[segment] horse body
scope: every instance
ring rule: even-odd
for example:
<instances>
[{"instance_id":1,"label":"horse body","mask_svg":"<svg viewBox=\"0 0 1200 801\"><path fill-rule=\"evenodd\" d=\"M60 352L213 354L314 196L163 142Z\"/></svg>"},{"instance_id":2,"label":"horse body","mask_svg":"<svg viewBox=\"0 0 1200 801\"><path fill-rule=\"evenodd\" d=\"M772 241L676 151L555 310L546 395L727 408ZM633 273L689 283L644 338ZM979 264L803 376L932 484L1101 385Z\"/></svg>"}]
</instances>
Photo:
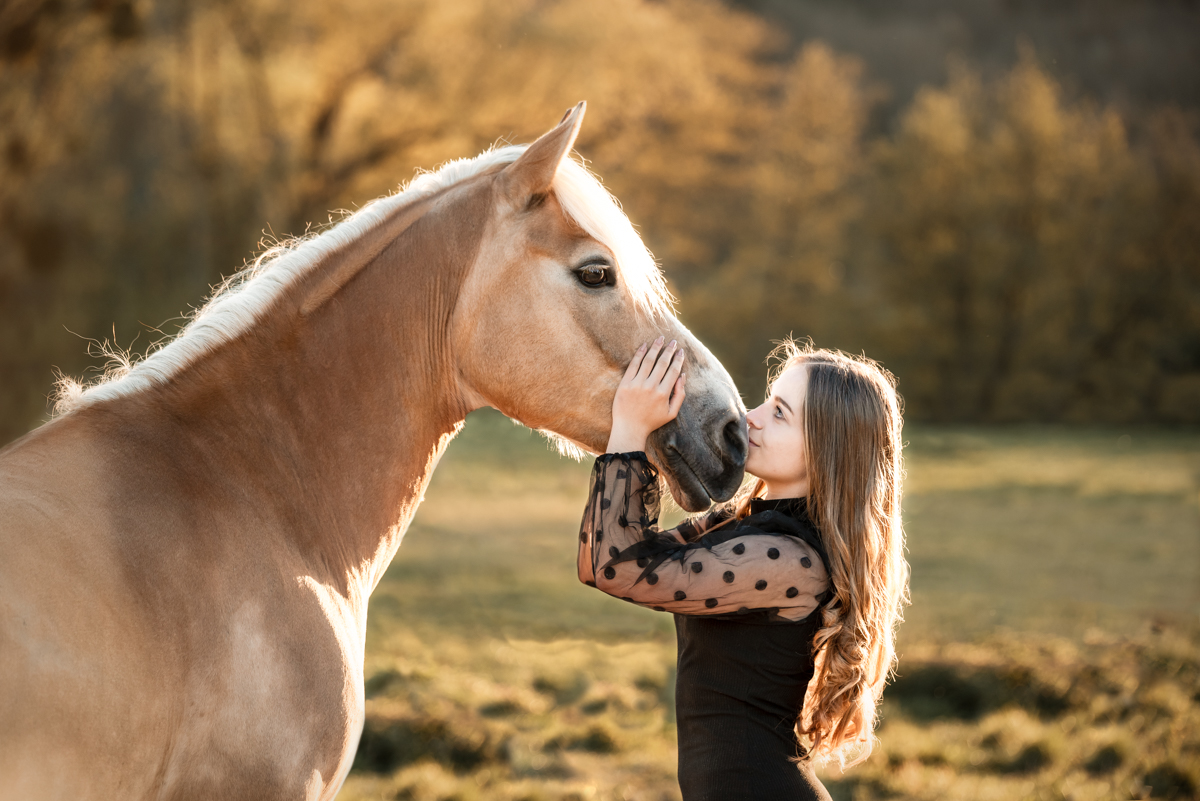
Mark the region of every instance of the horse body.
<instances>
[{"instance_id":1,"label":"horse body","mask_svg":"<svg viewBox=\"0 0 1200 801\"><path fill-rule=\"evenodd\" d=\"M283 541L288 525L270 505L255 509L257 492L243 490L237 505L218 497L222 483L205 489L203 471L189 476L182 460L195 454L189 446L172 455L151 442L158 433L143 420L132 437L124 419L90 420L98 411L55 422L5 456L3 467L6 562L0 570L8 609L0 643L5 698L0 762L6 781L0 795L13 798L302 797L315 769L322 789L337 773L361 723L361 666L366 597L358 588L338 593Z\"/></svg>"},{"instance_id":2,"label":"horse body","mask_svg":"<svg viewBox=\"0 0 1200 801\"><path fill-rule=\"evenodd\" d=\"M613 390L633 349L653 332L677 336L690 350L689 398L678 425L660 434L653 447L682 503L691 507L734 490L744 455L743 410L724 371L674 318L648 314L622 292L580 285L573 270L591 258L625 270L616 253L565 213L556 174L579 128L581 106L557 128L517 157L480 168L447 186L398 202L337 246L325 248L256 308L255 318L164 371L151 359L129 376L0 452L0 646L0 798L332 798L349 770L363 721L363 663L367 600L404 536L441 454L471 409L488 404L533 427L550 429L591 450L602 450Z\"/></svg>"}]
</instances>

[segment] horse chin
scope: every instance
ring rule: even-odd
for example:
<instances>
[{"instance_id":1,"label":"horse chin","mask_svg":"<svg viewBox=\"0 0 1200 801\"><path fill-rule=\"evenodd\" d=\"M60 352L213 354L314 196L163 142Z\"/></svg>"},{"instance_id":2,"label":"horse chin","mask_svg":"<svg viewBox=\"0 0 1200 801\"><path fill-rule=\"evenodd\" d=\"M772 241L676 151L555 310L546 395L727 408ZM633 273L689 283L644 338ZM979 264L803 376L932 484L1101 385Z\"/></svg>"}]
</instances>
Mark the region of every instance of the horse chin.
<instances>
[{"instance_id":1,"label":"horse chin","mask_svg":"<svg viewBox=\"0 0 1200 801\"><path fill-rule=\"evenodd\" d=\"M698 465L713 459L699 459L678 446L675 436L668 436L652 447L656 463L663 468L661 472L676 503L687 512L700 512L708 508L711 501L723 501L732 497L740 484L742 473L740 466L722 465L715 475L709 475L710 471L705 471Z\"/></svg>"},{"instance_id":2,"label":"horse chin","mask_svg":"<svg viewBox=\"0 0 1200 801\"><path fill-rule=\"evenodd\" d=\"M682 471L665 466L661 473L674 500L684 510L691 513L702 511L709 506L709 497L701 484L685 466ZM662 460L656 459L660 464Z\"/></svg>"}]
</instances>

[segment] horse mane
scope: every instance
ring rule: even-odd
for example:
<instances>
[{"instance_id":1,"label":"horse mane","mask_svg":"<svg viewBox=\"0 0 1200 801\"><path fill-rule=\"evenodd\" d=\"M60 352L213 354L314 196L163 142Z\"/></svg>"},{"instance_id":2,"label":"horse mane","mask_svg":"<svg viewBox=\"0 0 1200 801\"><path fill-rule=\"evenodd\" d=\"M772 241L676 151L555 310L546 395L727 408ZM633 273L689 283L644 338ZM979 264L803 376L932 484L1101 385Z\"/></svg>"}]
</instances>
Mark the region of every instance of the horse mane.
<instances>
[{"instance_id":1,"label":"horse mane","mask_svg":"<svg viewBox=\"0 0 1200 801\"><path fill-rule=\"evenodd\" d=\"M322 231L283 240L261 253L244 269L220 282L177 335L154 344L140 360L110 342L96 343L97 355L108 359L102 375L87 383L60 373L56 378L54 415L60 415L91 404L131 394L163 384L208 353L251 329L286 291L331 253L351 243L405 205L428 197L496 166L515 162L528 145L510 145L490 148L476 157L453 160L432 171L422 172L392 195L380 197ZM561 162L552 187L565 214L591 236L613 251L623 281L637 308L658 320L673 313L673 302L657 264L618 203L581 161L572 155Z\"/></svg>"}]
</instances>

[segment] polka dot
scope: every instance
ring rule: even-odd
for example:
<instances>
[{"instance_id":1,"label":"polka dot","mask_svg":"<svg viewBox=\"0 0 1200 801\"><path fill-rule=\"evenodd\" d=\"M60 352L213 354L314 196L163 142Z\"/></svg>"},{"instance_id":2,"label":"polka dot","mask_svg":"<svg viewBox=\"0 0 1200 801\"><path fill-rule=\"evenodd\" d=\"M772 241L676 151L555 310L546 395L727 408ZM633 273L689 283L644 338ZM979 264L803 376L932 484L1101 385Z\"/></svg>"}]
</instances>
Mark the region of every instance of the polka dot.
<instances>
[{"instance_id":1,"label":"polka dot","mask_svg":"<svg viewBox=\"0 0 1200 801\"><path fill-rule=\"evenodd\" d=\"M609 553L610 557L615 558L619 556L620 550L615 546L610 546L608 553Z\"/></svg>"},{"instance_id":2,"label":"polka dot","mask_svg":"<svg viewBox=\"0 0 1200 801\"><path fill-rule=\"evenodd\" d=\"M785 593L788 598L795 598L799 593L798 589L794 587L789 587Z\"/></svg>"},{"instance_id":3,"label":"polka dot","mask_svg":"<svg viewBox=\"0 0 1200 801\"><path fill-rule=\"evenodd\" d=\"M651 608L655 611L659 611L661 612L666 611L664 607L659 606L655 606Z\"/></svg>"},{"instance_id":4,"label":"polka dot","mask_svg":"<svg viewBox=\"0 0 1200 801\"><path fill-rule=\"evenodd\" d=\"M618 519L619 526L626 527L628 524L628 520L624 515L620 515Z\"/></svg>"},{"instance_id":5,"label":"polka dot","mask_svg":"<svg viewBox=\"0 0 1200 801\"><path fill-rule=\"evenodd\" d=\"M589 580L585 582L586 585L590 587L595 587L596 585L594 581Z\"/></svg>"},{"instance_id":6,"label":"polka dot","mask_svg":"<svg viewBox=\"0 0 1200 801\"><path fill-rule=\"evenodd\" d=\"M731 583L734 581L735 577L734 573L731 571L726 571L723 575L723 579L725 583Z\"/></svg>"},{"instance_id":7,"label":"polka dot","mask_svg":"<svg viewBox=\"0 0 1200 801\"><path fill-rule=\"evenodd\" d=\"M690 567L693 573L698 573L702 572L703 568L702 563L698 562L692 562Z\"/></svg>"},{"instance_id":8,"label":"polka dot","mask_svg":"<svg viewBox=\"0 0 1200 801\"><path fill-rule=\"evenodd\" d=\"M674 601L681 601L686 600L686 593L680 590L677 590L674 594Z\"/></svg>"},{"instance_id":9,"label":"polka dot","mask_svg":"<svg viewBox=\"0 0 1200 801\"><path fill-rule=\"evenodd\" d=\"M641 568L646 567L649 561L647 557L641 557L636 560L637 567Z\"/></svg>"},{"instance_id":10,"label":"polka dot","mask_svg":"<svg viewBox=\"0 0 1200 801\"><path fill-rule=\"evenodd\" d=\"M603 574L605 578L610 580L616 577L615 571L613 567L608 567L604 569Z\"/></svg>"},{"instance_id":11,"label":"polka dot","mask_svg":"<svg viewBox=\"0 0 1200 801\"><path fill-rule=\"evenodd\" d=\"M810 568L812 564L811 560L808 556L804 556L800 558L801 565L805 568Z\"/></svg>"},{"instance_id":12,"label":"polka dot","mask_svg":"<svg viewBox=\"0 0 1200 801\"><path fill-rule=\"evenodd\" d=\"M743 554L745 551L745 545L742 543L737 543L732 549L733 553L739 555Z\"/></svg>"},{"instance_id":13,"label":"polka dot","mask_svg":"<svg viewBox=\"0 0 1200 801\"><path fill-rule=\"evenodd\" d=\"M611 507L611 498L603 498L601 502L601 509L605 510Z\"/></svg>"},{"instance_id":14,"label":"polka dot","mask_svg":"<svg viewBox=\"0 0 1200 801\"><path fill-rule=\"evenodd\" d=\"M765 589L768 585L768 581L759 579L755 585L755 589L760 591Z\"/></svg>"},{"instance_id":15,"label":"polka dot","mask_svg":"<svg viewBox=\"0 0 1200 801\"><path fill-rule=\"evenodd\" d=\"M768 557L773 560L778 559L780 555L779 549L772 547L767 552Z\"/></svg>"},{"instance_id":16,"label":"polka dot","mask_svg":"<svg viewBox=\"0 0 1200 801\"><path fill-rule=\"evenodd\" d=\"M657 584L659 577L654 573L650 573L646 578L647 583L651 585Z\"/></svg>"},{"instance_id":17,"label":"polka dot","mask_svg":"<svg viewBox=\"0 0 1200 801\"><path fill-rule=\"evenodd\" d=\"M587 535L586 531L584 531L580 533L580 542L585 543L587 540Z\"/></svg>"},{"instance_id":18,"label":"polka dot","mask_svg":"<svg viewBox=\"0 0 1200 801\"><path fill-rule=\"evenodd\" d=\"M717 599L713 598L710 598L705 600L705 606L708 608L714 608L718 603Z\"/></svg>"}]
</instances>

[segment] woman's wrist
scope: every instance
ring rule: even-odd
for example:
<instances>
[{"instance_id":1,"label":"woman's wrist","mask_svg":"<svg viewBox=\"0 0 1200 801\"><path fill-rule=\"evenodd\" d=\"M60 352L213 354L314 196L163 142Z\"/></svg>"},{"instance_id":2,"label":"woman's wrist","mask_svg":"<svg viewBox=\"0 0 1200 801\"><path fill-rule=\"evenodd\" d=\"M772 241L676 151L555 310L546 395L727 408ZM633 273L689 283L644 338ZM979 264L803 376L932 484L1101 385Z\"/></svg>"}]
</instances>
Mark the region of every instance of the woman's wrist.
<instances>
[{"instance_id":1,"label":"woman's wrist","mask_svg":"<svg viewBox=\"0 0 1200 801\"><path fill-rule=\"evenodd\" d=\"M606 449L606 453L619 453L644 452L649 432L643 431L633 426L614 421Z\"/></svg>"}]
</instances>

